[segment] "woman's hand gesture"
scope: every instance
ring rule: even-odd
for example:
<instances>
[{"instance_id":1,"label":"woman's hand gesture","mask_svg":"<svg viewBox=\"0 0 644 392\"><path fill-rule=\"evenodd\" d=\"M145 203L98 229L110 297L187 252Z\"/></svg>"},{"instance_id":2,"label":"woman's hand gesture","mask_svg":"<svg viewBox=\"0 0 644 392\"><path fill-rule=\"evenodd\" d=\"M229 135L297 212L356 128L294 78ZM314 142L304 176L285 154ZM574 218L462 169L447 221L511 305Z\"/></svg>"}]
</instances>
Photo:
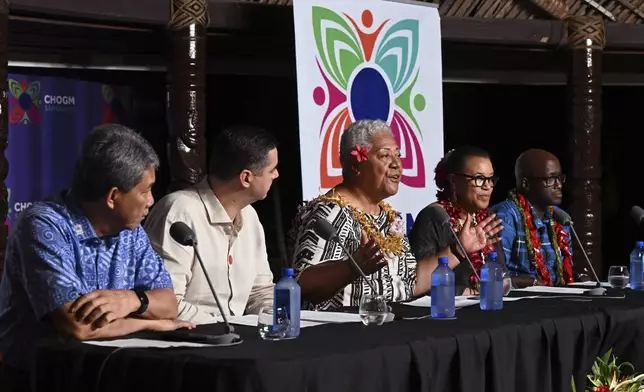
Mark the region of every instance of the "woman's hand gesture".
<instances>
[{"instance_id":1,"label":"woman's hand gesture","mask_svg":"<svg viewBox=\"0 0 644 392\"><path fill-rule=\"evenodd\" d=\"M458 236L467 254L477 252L501 240L501 238L496 236L503 228L501 219L495 219L496 215L492 214L475 226L473 226L473 216L469 213L466 218L461 231Z\"/></svg>"}]
</instances>

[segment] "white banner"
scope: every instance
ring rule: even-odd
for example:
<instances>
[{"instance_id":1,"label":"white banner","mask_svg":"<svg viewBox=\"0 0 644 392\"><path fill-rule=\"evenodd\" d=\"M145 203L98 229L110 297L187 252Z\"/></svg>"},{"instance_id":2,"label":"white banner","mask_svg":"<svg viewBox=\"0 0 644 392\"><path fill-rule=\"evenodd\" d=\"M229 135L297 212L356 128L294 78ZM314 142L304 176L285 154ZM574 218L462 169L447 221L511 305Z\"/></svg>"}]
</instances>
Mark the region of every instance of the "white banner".
<instances>
[{"instance_id":1,"label":"white banner","mask_svg":"<svg viewBox=\"0 0 644 392\"><path fill-rule=\"evenodd\" d=\"M303 196L306 201L316 197L341 182L341 168L339 160L339 142L341 133L354 121L367 118L384 120L390 125L401 148L403 173L399 193L386 201L405 216L408 228L418 212L435 199L434 167L443 154L441 47L439 14L436 8L426 5L400 3L378 0L295 0L294 4L300 139L302 170Z\"/></svg>"}]
</instances>

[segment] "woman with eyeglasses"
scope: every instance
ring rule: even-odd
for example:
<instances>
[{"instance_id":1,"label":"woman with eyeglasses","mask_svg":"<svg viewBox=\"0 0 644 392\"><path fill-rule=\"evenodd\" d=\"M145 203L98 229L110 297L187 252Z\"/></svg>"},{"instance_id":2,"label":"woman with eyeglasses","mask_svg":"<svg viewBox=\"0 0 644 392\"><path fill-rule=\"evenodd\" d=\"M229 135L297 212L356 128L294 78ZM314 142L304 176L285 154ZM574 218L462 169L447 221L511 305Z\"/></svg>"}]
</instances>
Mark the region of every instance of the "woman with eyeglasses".
<instances>
[{"instance_id":1,"label":"woman with eyeglasses","mask_svg":"<svg viewBox=\"0 0 644 392\"><path fill-rule=\"evenodd\" d=\"M562 171L560 163L556 156L544 150L532 149L521 154L516 162L515 169L516 189L510 191L507 199L491 208L503 222L504 229L501 234L506 263L514 286L519 288L534 285L561 286L574 282L572 260L572 243L568 226L564 226L555 221L554 214L562 200L562 189L566 179ZM577 278L583 280L582 276Z\"/></svg>"},{"instance_id":2,"label":"woman with eyeglasses","mask_svg":"<svg viewBox=\"0 0 644 392\"><path fill-rule=\"evenodd\" d=\"M503 228L501 221L487 211L492 191L498 180L487 152L476 147L464 146L451 151L444 156L435 168L435 180L438 190L437 197L438 201L424 208L417 216L409 236L411 248L417 258L423 258L435 255L452 257L449 264L456 274L457 295L478 293L480 271L488 253L495 251L502 256L502 251L498 245L500 238L495 235ZM465 230L473 227L483 227L487 234L476 247L465 247L477 273L473 273L472 269L457 247L450 229L459 235ZM449 217L449 223L442 222L435 209L443 209Z\"/></svg>"}]
</instances>

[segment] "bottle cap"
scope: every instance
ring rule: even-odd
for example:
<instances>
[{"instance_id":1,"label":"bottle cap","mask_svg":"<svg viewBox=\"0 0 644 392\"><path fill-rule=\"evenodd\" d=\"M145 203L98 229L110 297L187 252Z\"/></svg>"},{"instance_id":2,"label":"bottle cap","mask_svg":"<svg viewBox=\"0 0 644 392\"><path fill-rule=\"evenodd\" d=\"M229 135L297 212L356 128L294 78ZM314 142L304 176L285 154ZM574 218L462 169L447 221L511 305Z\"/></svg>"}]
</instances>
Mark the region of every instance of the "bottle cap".
<instances>
[{"instance_id":1,"label":"bottle cap","mask_svg":"<svg viewBox=\"0 0 644 392\"><path fill-rule=\"evenodd\" d=\"M636 244L637 247L644 247L644 241L637 241Z\"/></svg>"},{"instance_id":2,"label":"bottle cap","mask_svg":"<svg viewBox=\"0 0 644 392\"><path fill-rule=\"evenodd\" d=\"M493 259L491 260L495 260L497 257L497 252L493 251L488 253L488 258Z\"/></svg>"},{"instance_id":3,"label":"bottle cap","mask_svg":"<svg viewBox=\"0 0 644 392\"><path fill-rule=\"evenodd\" d=\"M293 277L294 275L294 269L292 268L283 268L282 271L282 276L285 277Z\"/></svg>"},{"instance_id":4,"label":"bottle cap","mask_svg":"<svg viewBox=\"0 0 644 392\"><path fill-rule=\"evenodd\" d=\"M442 265L448 265L449 261L449 258L447 257L439 257L438 260L439 264Z\"/></svg>"}]
</instances>

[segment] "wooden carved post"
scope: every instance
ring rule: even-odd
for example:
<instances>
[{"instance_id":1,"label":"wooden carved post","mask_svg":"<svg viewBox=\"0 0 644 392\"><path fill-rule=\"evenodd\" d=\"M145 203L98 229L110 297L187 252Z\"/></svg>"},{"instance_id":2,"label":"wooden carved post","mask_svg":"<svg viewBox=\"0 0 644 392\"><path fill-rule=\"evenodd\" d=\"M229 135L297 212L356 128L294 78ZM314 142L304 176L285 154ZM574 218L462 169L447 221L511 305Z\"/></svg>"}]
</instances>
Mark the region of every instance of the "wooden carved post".
<instances>
[{"instance_id":1,"label":"wooden carved post","mask_svg":"<svg viewBox=\"0 0 644 392\"><path fill-rule=\"evenodd\" d=\"M206 33L209 22L208 0L171 0L171 12L169 26L171 57L168 78L167 110L169 130L169 141L168 150L171 177L170 190L172 191L185 188L201 180L206 171L205 130L206 109L205 105L206 59Z\"/></svg>"},{"instance_id":2,"label":"wooden carved post","mask_svg":"<svg viewBox=\"0 0 644 392\"><path fill-rule=\"evenodd\" d=\"M4 266L4 258L8 232L8 228L6 224L6 220L9 207L9 200L8 193L5 182L8 174L8 162L5 156L5 152L8 142L8 99L7 95L8 45L8 23L9 5L7 0L0 0L0 277Z\"/></svg>"},{"instance_id":3,"label":"wooden carved post","mask_svg":"<svg viewBox=\"0 0 644 392\"><path fill-rule=\"evenodd\" d=\"M601 241L602 232L601 187L602 168L601 163L601 140L602 106L601 100L602 84L602 53L605 42L604 24L601 17L589 16L576 16L567 19L568 33L568 44L571 51L571 62L568 76L569 116L571 127L569 150L572 157L571 175L572 197L571 215L576 225L576 229L600 278L603 272ZM574 263L578 266L586 266L582 252L578 251L574 255Z\"/></svg>"}]
</instances>

